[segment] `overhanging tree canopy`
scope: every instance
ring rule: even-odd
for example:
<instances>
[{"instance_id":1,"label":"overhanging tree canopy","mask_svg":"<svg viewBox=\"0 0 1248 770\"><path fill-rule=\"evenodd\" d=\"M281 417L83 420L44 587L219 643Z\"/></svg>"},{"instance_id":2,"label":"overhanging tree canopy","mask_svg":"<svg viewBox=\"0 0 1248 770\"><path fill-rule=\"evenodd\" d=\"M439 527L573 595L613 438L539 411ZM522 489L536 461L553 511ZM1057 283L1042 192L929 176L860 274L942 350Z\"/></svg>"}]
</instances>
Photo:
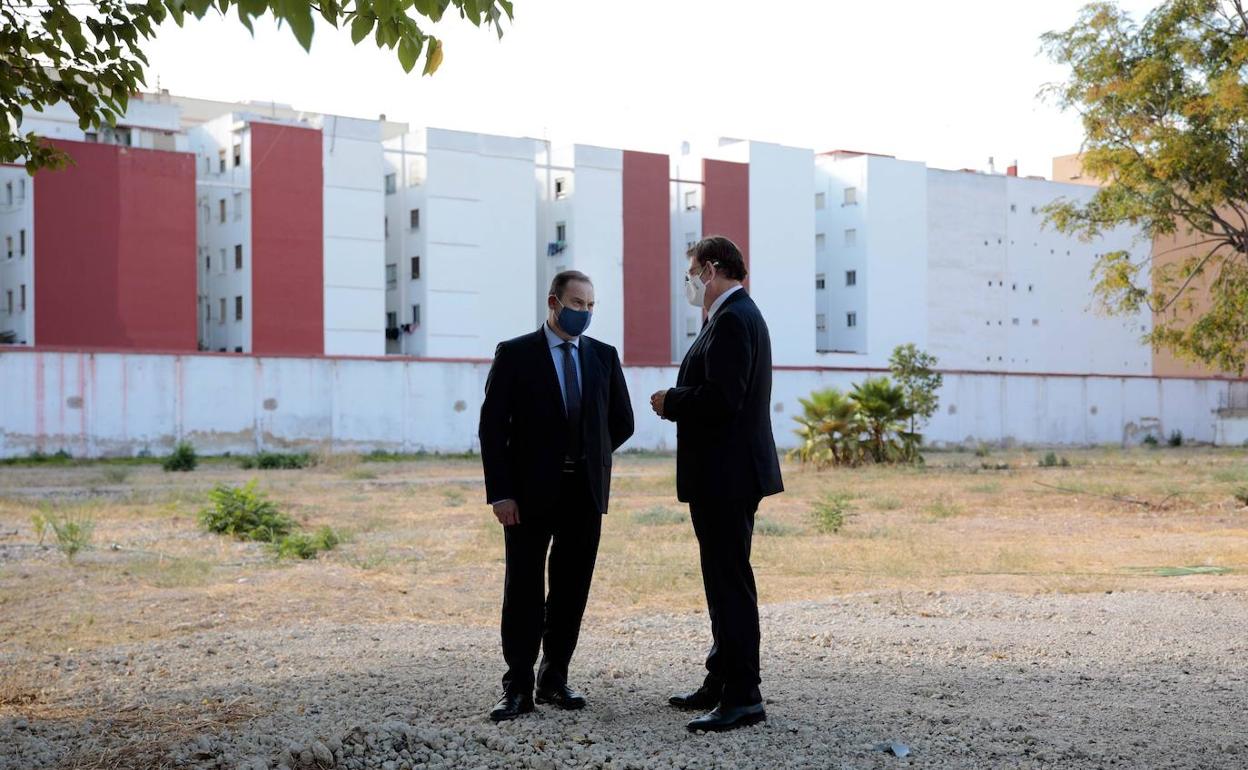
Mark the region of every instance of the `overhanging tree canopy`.
<instances>
[{"instance_id":1,"label":"overhanging tree canopy","mask_svg":"<svg viewBox=\"0 0 1248 770\"><path fill-rule=\"evenodd\" d=\"M355 45L371 34L377 46L396 51L400 65L409 73L424 56L423 74L433 74L443 60L442 42L421 27L427 22L438 22L451 7L474 25L492 27L502 36L502 18L512 19L511 0L148 0L142 3L119 0L0 0L0 163L25 162L28 171L64 165L68 158L30 132L21 134L22 113L62 102L74 111L83 130L114 124L125 113L130 96L145 84L143 44L155 36L157 26L169 17L180 26L189 18L200 19L212 11L224 15L232 11L250 31L254 20L269 13L288 28L306 51L310 47L317 15L335 27L348 27Z\"/></svg>"}]
</instances>

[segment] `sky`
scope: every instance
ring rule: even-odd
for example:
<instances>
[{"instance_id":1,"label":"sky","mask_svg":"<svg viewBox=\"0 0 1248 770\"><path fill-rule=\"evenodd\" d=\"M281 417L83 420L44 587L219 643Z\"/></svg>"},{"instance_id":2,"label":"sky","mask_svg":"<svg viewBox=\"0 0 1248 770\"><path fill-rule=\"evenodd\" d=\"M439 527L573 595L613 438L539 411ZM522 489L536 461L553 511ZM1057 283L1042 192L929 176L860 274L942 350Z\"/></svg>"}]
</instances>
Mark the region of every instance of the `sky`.
<instances>
[{"instance_id":1,"label":"sky","mask_svg":"<svg viewBox=\"0 0 1248 770\"><path fill-rule=\"evenodd\" d=\"M1066 74L1039 51L1041 34L1073 25L1084 0L950 0L940 3L912 0L891 3L794 0L780 4L726 0L515 0L515 18L501 40L450 13L430 29L445 41L445 62L432 78L403 72L393 51L377 49L370 36L355 48L346 33L320 21L310 54L269 19L257 23L253 38L233 15L162 26L149 46L148 84L182 95L233 101L274 101L309 111L404 121L411 124L672 153L683 140L698 142L721 137L747 138L821 150L848 149L888 154L942 168L986 168L991 156L1000 171L1017 159L1021 175L1050 175L1052 157L1077 151L1082 138L1078 118L1037 96L1042 86ZM1138 19L1158 3L1119 0Z\"/></svg>"}]
</instances>

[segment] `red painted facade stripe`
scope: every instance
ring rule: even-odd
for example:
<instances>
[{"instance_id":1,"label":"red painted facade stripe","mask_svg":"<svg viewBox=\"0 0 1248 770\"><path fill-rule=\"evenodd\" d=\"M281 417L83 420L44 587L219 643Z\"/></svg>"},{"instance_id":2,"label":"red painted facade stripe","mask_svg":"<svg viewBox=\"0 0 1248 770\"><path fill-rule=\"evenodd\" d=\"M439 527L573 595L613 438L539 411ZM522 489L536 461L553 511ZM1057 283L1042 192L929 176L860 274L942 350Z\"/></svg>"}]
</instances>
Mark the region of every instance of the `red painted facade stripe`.
<instances>
[{"instance_id":1,"label":"red painted facade stripe","mask_svg":"<svg viewBox=\"0 0 1248 770\"><path fill-rule=\"evenodd\" d=\"M623 213L623 250L624 356L626 364L645 363L670 363L672 359L670 279L670 218L669 159L667 155L629 151L624 151L622 161Z\"/></svg>"},{"instance_id":2,"label":"red painted facade stripe","mask_svg":"<svg viewBox=\"0 0 1248 770\"><path fill-rule=\"evenodd\" d=\"M703 163L704 192L702 230L704 236L720 235L730 238L740 249L748 269L750 262L749 233L749 165L744 163L706 159Z\"/></svg>"},{"instance_id":3,"label":"red painted facade stripe","mask_svg":"<svg viewBox=\"0 0 1248 770\"><path fill-rule=\"evenodd\" d=\"M319 129L254 122L250 124L251 146L251 349L256 354L318 355L324 352L323 199L322 135Z\"/></svg>"},{"instance_id":4,"label":"red painted facade stripe","mask_svg":"<svg viewBox=\"0 0 1248 770\"><path fill-rule=\"evenodd\" d=\"M35 343L45 345L160 349L191 352L197 348L196 307L195 160L192 154L57 140L52 143L69 154L75 163L59 171L41 171L34 177L34 262Z\"/></svg>"}]
</instances>

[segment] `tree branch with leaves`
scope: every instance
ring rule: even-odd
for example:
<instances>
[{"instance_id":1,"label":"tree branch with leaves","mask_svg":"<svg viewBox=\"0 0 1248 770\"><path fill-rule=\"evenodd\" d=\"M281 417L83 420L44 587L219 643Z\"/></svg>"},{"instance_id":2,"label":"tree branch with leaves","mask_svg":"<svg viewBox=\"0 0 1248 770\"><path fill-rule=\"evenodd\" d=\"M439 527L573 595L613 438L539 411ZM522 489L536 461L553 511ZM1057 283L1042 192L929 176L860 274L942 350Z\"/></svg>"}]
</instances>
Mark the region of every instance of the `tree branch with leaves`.
<instances>
[{"instance_id":1,"label":"tree branch with leaves","mask_svg":"<svg viewBox=\"0 0 1248 770\"><path fill-rule=\"evenodd\" d=\"M1139 261L1122 249L1099 255L1093 269L1095 296L1103 309L1131 315L1146 308L1157 315L1147 339L1153 346L1225 371L1243 372L1248 364L1248 82L1248 11L1243 0L1167 0L1138 24L1112 1L1085 5L1073 27L1044 34L1041 46L1052 60L1070 69L1065 81L1048 85L1041 93L1081 117L1085 134L1081 160L1084 172L1104 184L1084 203L1061 199L1046 208L1047 221L1063 232L1091 240L1125 225L1138 229L1144 238L1192 237L1191 252L1175 260L1156 252Z\"/></svg>"},{"instance_id":2,"label":"tree branch with leaves","mask_svg":"<svg viewBox=\"0 0 1248 770\"><path fill-rule=\"evenodd\" d=\"M171 19L179 26L213 12L224 16L232 11L250 32L256 19L269 14L289 30L304 49L310 50L317 16L334 27L349 27L351 39L357 45L371 34L377 47L393 50L405 72L411 72L423 57L423 74L432 75L443 61L443 43L425 29L452 9L475 26L493 28L501 39L503 19L512 20L513 4L508 0L245 0L149 0L140 3L121 0L0 0L0 163L24 162L28 171L63 166L70 158L31 132L21 134L23 115L62 102L74 112L83 131L114 125L124 116L131 95L145 85L144 72L148 62L143 49L165 19Z\"/></svg>"}]
</instances>

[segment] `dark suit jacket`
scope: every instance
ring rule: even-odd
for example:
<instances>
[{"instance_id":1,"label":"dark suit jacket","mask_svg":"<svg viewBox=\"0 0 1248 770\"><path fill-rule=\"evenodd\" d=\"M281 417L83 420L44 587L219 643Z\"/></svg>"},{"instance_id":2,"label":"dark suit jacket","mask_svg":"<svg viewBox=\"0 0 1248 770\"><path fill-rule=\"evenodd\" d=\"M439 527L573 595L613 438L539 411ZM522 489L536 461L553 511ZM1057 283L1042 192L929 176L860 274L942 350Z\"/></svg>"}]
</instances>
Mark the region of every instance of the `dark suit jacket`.
<instances>
[{"instance_id":1,"label":"dark suit jacket","mask_svg":"<svg viewBox=\"0 0 1248 770\"><path fill-rule=\"evenodd\" d=\"M666 391L663 416L677 423L677 493L680 501L699 503L760 498L784 491L770 417L772 374L771 350L768 328L756 304L742 288L728 297L687 353L680 368L676 387Z\"/></svg>"},{"instance_id":2,"label":"dark suit jacket","mask_svg":"<svg viewBox=\"0 0 1248 770\"><path fill-rule=\"evenodd\" d=\"M517 501L522 519L529 512L546 510L555 504L565 455L567 419L559 383L544 330L499 343L487 380L480 418L479 434L488 503L510 498ZM616 348L583 335L578 343L582 385L581 407L583 443L589 486L599 512L607 513L613 452L633 434L634 419L619 357Z\"/></svg>"}]
</instances>

